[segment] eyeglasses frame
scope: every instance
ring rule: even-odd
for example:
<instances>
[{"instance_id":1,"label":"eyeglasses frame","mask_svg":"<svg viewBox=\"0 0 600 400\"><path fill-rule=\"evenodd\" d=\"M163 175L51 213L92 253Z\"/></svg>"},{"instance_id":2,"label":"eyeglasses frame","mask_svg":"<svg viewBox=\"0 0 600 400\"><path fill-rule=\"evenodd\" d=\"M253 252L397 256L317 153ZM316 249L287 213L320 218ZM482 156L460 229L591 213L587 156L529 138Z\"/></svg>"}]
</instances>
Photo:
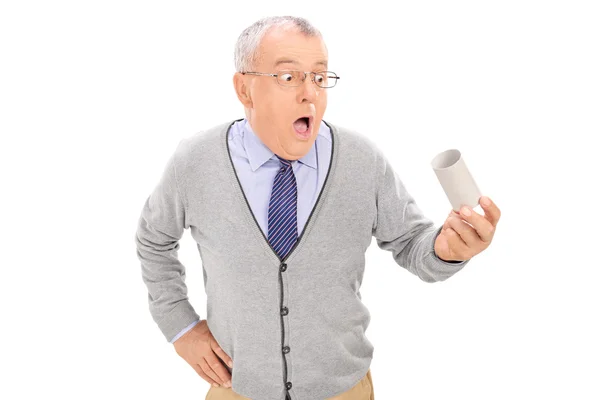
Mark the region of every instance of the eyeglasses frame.
<instances>
[{"instance_id":1,"label":"eyeglasses frame","mask_svg":"<svg viewBox=\"0 0 600 400\"><path fill-rule=\"evenodd\" d=\"M288 72L301 72L305 75L302 81L303 84L307 77L310 73L311 77L311 81L318 87L324 89L328 89L332 88L336 86L337 82L340 78L335 72L331 71L319 71L315 72L309 71L289 70L285 70L277 74L271 73L257 72L251 71L239 72L243 75L247 75L268 76L275 77L278 85L284 87L298 87L301 85L291 86L285 86L281 84L277 78L279 75ZM320 74L324 72L332 73L336 76L331 78L336 80L335 81L334 85L329 87L324 87L320 86L315 82L314 78L316 74Z\"/></svg>"}]
</instances>

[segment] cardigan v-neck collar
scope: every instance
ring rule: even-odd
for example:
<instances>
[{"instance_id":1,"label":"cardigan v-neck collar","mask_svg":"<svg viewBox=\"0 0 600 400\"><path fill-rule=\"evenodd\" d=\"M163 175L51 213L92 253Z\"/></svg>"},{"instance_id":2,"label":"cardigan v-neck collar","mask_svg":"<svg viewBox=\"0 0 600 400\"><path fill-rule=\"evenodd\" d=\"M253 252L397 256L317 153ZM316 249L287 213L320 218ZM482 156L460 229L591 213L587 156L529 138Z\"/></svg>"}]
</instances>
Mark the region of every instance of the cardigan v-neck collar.
<instances>
[{"instance_id":1,"label":"cardigan v-neck collar","mask_svg":"<svg viewBox=\"0 0 600 400\"><path fill-rule=\"evenodd\" d=\"M228 174L232 184L246 216L247 222L254 225L254 230L255 236L272 258L280 262L287 261L295 256L300 250L305 240L305 235L309 234L312 227L316 222L321 207L326 198L335 177L339 144L338 143L338 129L334 126L324 121L323 122L330 128L332 145L331 148L331 156L328 171L324 182L316 202L312 209L304 228L294 245L283 259L275 252L260 226L251 208L243 189L231 157L228 140L229 132L234 123L243 119L237 119L228 124L221 134L221 149L227 165Z\"/></svg>"}]
</instances>

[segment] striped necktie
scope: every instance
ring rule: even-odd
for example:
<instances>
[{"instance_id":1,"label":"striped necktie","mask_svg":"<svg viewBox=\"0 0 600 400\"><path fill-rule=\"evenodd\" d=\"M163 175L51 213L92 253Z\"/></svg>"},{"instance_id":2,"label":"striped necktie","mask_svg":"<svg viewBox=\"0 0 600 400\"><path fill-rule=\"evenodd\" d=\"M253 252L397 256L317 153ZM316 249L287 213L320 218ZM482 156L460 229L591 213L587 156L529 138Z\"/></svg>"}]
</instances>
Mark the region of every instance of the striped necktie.
<instances>
[{"instance_id":1,"label":"striped necktie","mask_svg":"<svg viewBox=\"0 0 600 400\"><path fill-rule=\"evenodd\" d=\"M281 166L274 180L269 206L268 215L268 232L269 242L281 259L285 257L297 240L297 188L295 176L292 168L291 161L277 156L280 161Z\"/></svg>"}]
</instances>

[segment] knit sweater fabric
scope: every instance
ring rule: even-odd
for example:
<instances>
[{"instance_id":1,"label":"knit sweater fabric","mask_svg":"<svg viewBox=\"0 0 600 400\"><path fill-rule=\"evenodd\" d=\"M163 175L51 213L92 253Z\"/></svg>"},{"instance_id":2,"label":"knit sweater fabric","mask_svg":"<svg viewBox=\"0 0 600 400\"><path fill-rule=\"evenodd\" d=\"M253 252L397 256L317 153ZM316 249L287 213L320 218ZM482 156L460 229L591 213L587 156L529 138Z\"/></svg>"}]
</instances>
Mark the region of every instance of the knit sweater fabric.
<instances>
[{"instance_id":1,"label":"knit sweater fabric","mask_svg":"<svg viewBox=\"0 0 600 400\"><path fill-rule=\"evenodd\" d=\"M329 398L349 390L368 372L375 348L365 334L370 321L370 312L362 302L360 291L365 265L365 253L374 236L380 249L390 251L395 262L427 283L443 281L460 271L470 260L456 263L443 261L434 252L434 242L441 229L423 214L380 148L363 134L328 122L332 140L331 159L326 179L306 224L294 246L285 258L278 257L255 219L239 181L228 149L227 134L234 121L229 121L180 140L165 166L160 180L145 202L138 223L135 240L143 281L147 287L150 314L167 341L200 317L188 300L185 268L178 258L179 241L188 228L197 245L202 263L207 306L204 318L217 342L233 361L233 369L224 364L231 374L232 388L238 394L256 400L312 400Z\"/></svg>"}]
</instances>

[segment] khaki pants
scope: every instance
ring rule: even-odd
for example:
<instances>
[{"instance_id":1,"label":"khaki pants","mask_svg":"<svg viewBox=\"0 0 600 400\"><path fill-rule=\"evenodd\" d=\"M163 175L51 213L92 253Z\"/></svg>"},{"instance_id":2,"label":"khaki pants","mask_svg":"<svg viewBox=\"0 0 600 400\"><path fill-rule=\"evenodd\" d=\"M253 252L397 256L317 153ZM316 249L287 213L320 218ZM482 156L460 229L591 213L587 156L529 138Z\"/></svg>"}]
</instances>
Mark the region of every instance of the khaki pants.
<instances>
[{"instance_id":1,"label":"khaki pants","mask_svg":"<svg viewBox=\"0 0 600 400\"><path fill-rule=\"evenodd\" d=\"M374 400L374 390L370 370L370 368L366 375L353 387L347 391L339 395L325 399L323 400ZM206 396L205 400L261 400L259 399L250 399L240 395L233 391L232 388L218 387L211 386Z\"/></svg>"}]
</instances>

